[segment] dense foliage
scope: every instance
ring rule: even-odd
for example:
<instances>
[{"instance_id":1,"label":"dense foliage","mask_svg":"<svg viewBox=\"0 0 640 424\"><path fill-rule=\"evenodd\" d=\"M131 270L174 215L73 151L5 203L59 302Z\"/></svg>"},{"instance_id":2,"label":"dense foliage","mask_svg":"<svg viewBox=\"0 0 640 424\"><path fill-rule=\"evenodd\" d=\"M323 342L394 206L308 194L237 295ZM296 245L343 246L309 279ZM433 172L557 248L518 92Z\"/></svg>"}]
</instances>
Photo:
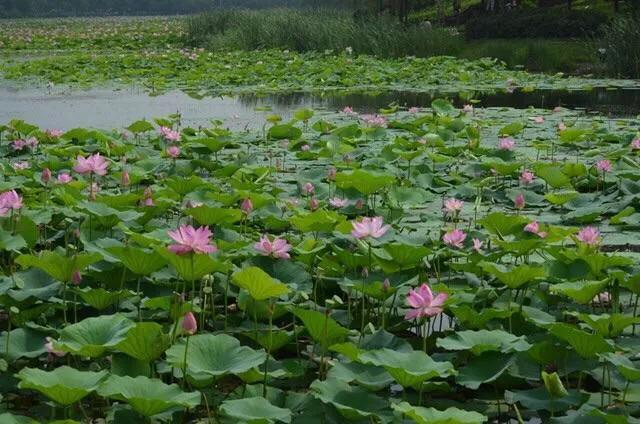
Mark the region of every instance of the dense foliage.
<instances>
[{"instance_id":1,"label":"dense foliage","mask_svg":"<svg viewBox=\"0 0 640 424\"><path fill-rule=\"evenodd\" d=\"M42 17L65 16L93 16L116 15L164 15L196 13L217 8L231 8L235 7L244 8L258 8L283 6L294 7L338 7L346 5L343 1L328 0L192 0L0 0L0 18L7 17Z\"/></svg>"},{"instance_id":2,"label":"dense foliage","mask_svg":"<svg viewBox=\"0 0 640 424\"><path fill-rule=\"evenodd\" d=\"M633 78L640 78L640 12L636 17L632 17L616 19L604 28L602 37L595 40L595 44L601 48L600 55L612 75L625 76Z\"/></svg>"},{"instance_id":3,"label":"dense foliage","mask_svg":"<svg viewBox=\"0 0 640 424\"><path fill-rule=\"evenodd\" d=\"M4 176L0 198L2 269L0 296L6 330L0 336L4 422L41 423L45 417L75 419L107 418L109 423L154 422L192 422L209 417L213 422L330 423L442 423L465 424L535 418L557 422L637 422L638 342L638 260L637 250L639 141L636 121L591 118L566 110L457 109L439 99L429 109L387 110L380 115L361 115L349 108L338 114L299 109L289 123L267 114L264 130L231 133L220 126L181 128L179 116L133 123L124 131L40 129L17 119L2 127L1 157Z\"/></svg>"},{"instance_id":4,"label":"dense foliage","mask_svg":"<svg viewBox=\"0 0 640 424\"><path fill-rule=\"evenodd\" d=\"M466 35L469 39L490 38L567 38L576 37L583 38L597 34L601 26L608 22L608 16L601 12L589 9L571 10L560 8L543 8L541 9L518 9L495 14L477 16L467 22L465 26Z\"/></svg>"}]
</instances>

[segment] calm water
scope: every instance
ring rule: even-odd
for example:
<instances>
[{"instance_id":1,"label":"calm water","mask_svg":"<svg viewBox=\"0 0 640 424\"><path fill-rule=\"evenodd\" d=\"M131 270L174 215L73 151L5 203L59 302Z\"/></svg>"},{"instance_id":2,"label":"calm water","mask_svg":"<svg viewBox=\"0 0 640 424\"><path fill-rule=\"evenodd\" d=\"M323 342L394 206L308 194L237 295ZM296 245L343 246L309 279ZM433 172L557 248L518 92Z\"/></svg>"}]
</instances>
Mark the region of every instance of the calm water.
<instances>
[{"instance_id":1,"label":"calm water","mask_svg":"<svg viewBox=\"0 0 640 424\"><path fill-rule=\"evenodd\" d=\"M462 97L433 93L397 92L336 93L292 93L207 97L200 99L177 90L152 97L142 90L134 88L115 90L111 89L71 90L55 87L51 90L43 88L20 89L8 86L0 86L0 123L5 123L12 119L21 119L44 128L70 129L75 127L122 128L139 119L161 117L178 112L182 114L184 124L192 126L207 125L213 119L223 120L227 126L236 129L262 126L266 114L277 113L288 119L293 111L301 107L309 107L320 110L337 111L348 105L358 112L373 112L390 105L426 107L437 97L449 97L456 105L461 106L466 102ZM610 90L598 89L590 91L547 91L481 94L475 93L472 97L480 101L479 106L525 108L530 106L552 108L559 105L570 108L601 112L614 117L633 117L640 114L640 90Z\"/></svg>"}]
</instances>

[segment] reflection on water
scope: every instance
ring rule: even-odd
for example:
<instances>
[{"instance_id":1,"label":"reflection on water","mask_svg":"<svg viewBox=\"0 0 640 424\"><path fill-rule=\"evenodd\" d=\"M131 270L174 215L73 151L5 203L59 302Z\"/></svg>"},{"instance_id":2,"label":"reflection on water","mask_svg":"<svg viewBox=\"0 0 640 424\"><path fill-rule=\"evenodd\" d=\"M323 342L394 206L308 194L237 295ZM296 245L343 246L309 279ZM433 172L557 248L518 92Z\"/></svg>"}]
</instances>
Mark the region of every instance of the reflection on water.
<instances>
[{"instance_id":1,"label":"reflection on water","mask_svg":"<svg viewBox=\"0 0 640 424\"><path fill-rule=\"evenodd\" d=\"M200 97L177 90L151 97L141 89L132 88L119 90L107 89L93 89L85 91L67 91L55 88L50 92L45 89L19 89L0 86L0 123L5 123L12 119L22 119L45 128L69 129L74 127L121 128L138 119L150 119L180 112L183 117L183 124L191 126L208 125L212 119L221 119L231 128L258 127L262 125L266 114L277 113L288 119L294 110L303 107L336 111L348 106L359 112L374 112L393 104L403 107L428 107L434 98L447 97L460 107L472 98L478 100L480 106L526 108L530 106L548 108L557 106L601 112L614 117L631 117L640 114L640 90L615 90L597 89L590 91L544 91L505 93L473 93L450 95L440 93L394 92L301 92L269 94L241 94L236 96Z\"/></svg>"}]
</instances>

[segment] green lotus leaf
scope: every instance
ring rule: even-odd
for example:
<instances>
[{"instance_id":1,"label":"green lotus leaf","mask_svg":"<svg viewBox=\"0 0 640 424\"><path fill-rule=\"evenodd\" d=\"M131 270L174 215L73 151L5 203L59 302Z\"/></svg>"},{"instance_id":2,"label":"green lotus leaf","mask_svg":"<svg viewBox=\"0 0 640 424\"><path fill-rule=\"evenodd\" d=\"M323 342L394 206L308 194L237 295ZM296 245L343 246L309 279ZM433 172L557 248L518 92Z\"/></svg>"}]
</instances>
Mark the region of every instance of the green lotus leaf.
<instances>
[{"instance_id":1,"label":"green lotus leaf","mask_svg":"<svg viewBox=\"0 0 640 424\"><path fill-rule=\"evenodd\" d=\"M242 399L224 401L220 406L220 411L226 416L235 420L235 422L260 423L276 423L281 422L286 423L290 423L292 419L292 414L291 410L274 406L269 401L262 397L251 397Z\"/></svg>"},{"instance_id":2,"label":"green lotus leaf","mask_svg":"<svg viewBox=\"0 0 640 424\"><path fill-rule=\"evenodd\" d=\"M27 328L16 328L10 332L9 338L6 331L0 334L0 350L8 360L13 361L20 358L35 358L45 353L45 339L46 335L37 331ZM7 349L7 342L9 345Z\"/></svg>"},{"instance_id":3,"label":"green lotus leaf","mask_svg":"<svg viewBox=\"0 0 640 424\"><path fill-rule=\"evenodd\" d=\"M38 424L38 421L34 420L31 418L23 416L14 415L10 413L2 413L0 416L0 422L4 424Z\"/></svg>"},{"instance_id":4,"label":"green lotus leaf","mask_svg":"<svg viewBox=\"0 0 640 424\"><path fill-rule=\"evenodd\" d=\"M187 281L199 280L203 277L216 271L226 271L225 265L208 255L204 254L177 255L166 248L157 246L154 250L169 263L173 266L180 277Z\"/></svg>"},{"instance_id":5,"label":"green lotus leaf","mask_svg":"<svg viewBox=\"0 0 640 424\"><path fill-rule=\"evenodd\" d=\"M34 368L23 368L16 376L20 381L19 388L24 389L33 389L43 394L57 403L64 405L69 405L80 400L93 391L97 389L101 381L107 376L108 372L103 370L99 372L79 371L74 368L63 366L49 372Z\"/></svg>"},{"instance_id":6,"label":"green lotus leaf","mask_svg":"<svg viewBox=\"0 0 640 424\"><path fill-rule=\"evenodd\" d=\"M275 125L270 128L268 132L269 138L279 140L287 139L291 140L295 140L299 139L302 135L302 130L289 124L281 124L279 125Z\"/></svg>"},{"instance_id":7,"label":"green lotus leaf","mask_svg":"<svg viewBox=\"0 0 640 424\"><path fill-rule=\"evenodd\" d=\"M612 344L599 334L593 334L583 331L564 323L556 323L549 327L550 333L569 344L582 358L595 358L599 353L612 352L613 348Z\"/></svg>"},{"instance_id":8,"label":"green lotus leaf","mask_svg":"<svg viewBox=\"0 0 640 424\"><path fill-rule=\"evenodd\" d=\"M194 217L197 222L202 225L218 225L228 227L238 222L242 219L243 214L240 209L234 209L203 206L205 205L194 208L190 208L186 212L188 215Z\"/></svg>"},{"instance_id":9,"label":"green lotus leaf","mask_svg":"<svg viewBox=\"0 0 640 424\"><path fill-rule=\"evenodd\" d=\"M217 335L207 334L190 336L186 360L187 364L187 374L211 376L217 377L229 374L240 374L260 365L265 362L266 354L264 350L254 350L246 346L240 346L239 340L224 334ZM181 370L184 366L184 352L186 343L181 340L178 344L174 344L166 352L167 362Z\"/></svg>"},{"instance_id":10,"label":"green lotus leaf","mask_svg":"<svg viewBox=\"0 0 640 424\"><path fill-rule=\"evenodd\" d=\"M94 253L90 254L82 253L69 257L56 251L42 251L38 256L28 255L22 255L15 259L17 263L26 268L31 267L35 267L44 271L52 277L61 282L67 282L71 281L73 273L77 271L82 271L88 266L101 260L101 255Z\"/></svg>"},{"instance_id":11,"label":"green lotus leaf","mask_svg":"<svg viewBox=\"0 0 640 424\"><path fill-rule=\"evenodd\" d=\"M401 402L396 404L392 404L392 407L395 411L408 417L417 424L479 424L488 421L488 417L473 411L467 411L452 407L448 408L443 411L432 408L419 407L413 406L406 402Z\"/></svg>"},{"instance_id":12,"label":"green lotus leaf","mask_svg":"<svg viewBox=\"0 0 640 424\"><path fill-rule=\"evenodd\" d=\"M623 377L630 381L635 382L640 380L640 368L637 367L635 363L631 361L628 357L618 354L609 352L599 355L601 358L617 367L618 370Z\"/></svg>"},{"instance_id":13,"label":"green lotus leaf","mask_svg":"<svg viewBox=\"0 0 640 424\"><path fill-rule=\"evenodd\" d=\"M75 324L68 325L59 332L60 337L56 344L57 348L80 356L97 357L101 356L108 350L113 348L121 342L126 339L128 332L134 327L134 323L125 317L117 315L105 315L97 317L87 318Z\"/></svg>"},{"instance_id":14,"label":"green lotus leaf","mask_svg":"<svg viewBox=\"0 0 640 424\"><path fill-rule=\"evenodd\" d=\"M603 291L608 284L608 280L601 281L583 281L567 282L551 285L548 289L553 293L558 293L570 298L580 304L587 304L593 301L594 297L599 293Z\"/></svg>"},{"instance_id":15,"label":"green lotus leaf","mask_svg":"<svg viewBox=\"0 0 640 424\"><path fill-rule=\"evenodd\" d=\"M515 359L515 355L506 355L502 352L488 351L476 357L472 357L468 363L460 369L455 382L472 390L477 390L483 384L492 382L499 378L513 363Z\"/></svg>"},{"instance_id":16,"label":"green lotus leaf","mask_svg":"<svg viewBox=\"0 0 640 424\"><path fill-rule=\"evenodd\" d=\"M199 405L201 401L201 393L197 391L193 392L184 392L175 384L168 385L158 379L154 379L143 376L134 377L112 375L98 387L98 395L122 401L126 401L135 410L142 415L149 417L166 411L172 408L178 407L190 409Z\"/></svg>"},{"instance_id":17,"label":"green lotus leaf","mask_svg":"<svg viewBox=\"0 0 640 424\"><path fill-rule=\"evenodd\" d=\"M325 349L334 344L342 342L349 334L349 330L338 324L335 320L325 313L317 312L319 311L308 310L296 307L292 309L293 314L303 322L305 328L314 340L322 345Z\"/></svg>"},{"instance_id":18,"label":"green lotus leaf","mask_svg":"<svg viewBox=\"0 0 640 424\"><path fill-rule=\"evenodd\" d=\"M497 351L505 353L524 351L528 350L531 346L523 335L519 337L502 330L483 330L475 331L460 331L445 338L439 338L437 341L437 346L447 350L469 350L475 355L479 355L487 351Z\"/></svg>"},{"instance_id":19,"label":"green lotus leaf","mask_svg":"<svg viewBox=\"0 0 640 424\"><path fill-rule=\"evenodd\" d=\"M131 328L127 334L126 338L117 345L116 349L132 357L141 361L150 362L160 357L169 346L170 342L170 336L164 333L160 324L153 322L140 322L135 324L135 327Z\"/></svg>"},{"instance_id":20,"label":"green lotus leaf","mask_svg":"<svg viewBox=\"0 0 640 424\"><path fill-rule=\"evenodd\" d=\"M119 259L126 268L133 273L140 276L144 276L149 275L159 270L167 264L167 262L164 258L153 251L129 246L113 246L106 249L109 253Z\"/></svg>"},{"instance_id":21,"label":"green lotus leaf","mask_svg":"<svg viewBox=\"0 0 640 424\"><path fill-rule=\"evenodd\" d=\"M332 232L337 226L346 222L346 218L335 211L328 211L323 209L319 209L310 213L300 214L291 217L290 221L292 226L296 229L304 233L315 232Z\"/></svg>"},{"instance_id":22,"label":"green lotus leaf","mask_svg":"<svg viewBox=\"0 0 640 424\"><path fill-rule=\"evenodd\" d=\"M233 274L232 279L234 284L246 290L252 298L258 301L266 300L272 298L276 298L288 293L290 290L286 285L276 280L261 269L257 267L248 267Z\"/></svg>"},{"instance_id":23,"label":"green lotus leaf","mask_svg":"<svg viewBox=\"0 0 640 424\"><path fill-rule=\"evenodd\" d=\"M534 410L542 410L558 412L567 410L583 404L589 397L588 393L581 392L574 390L568 392L568 395L561 398L555 398L543 387L533 389L520 391L505 391L505 401L510 404L519 403L526 408Z\"/></svg>"},{"instance_id":24,"label":"green lotus leaf","mask_svg":"<svg viewBox=\"0 0 640 424\"><path fill-rule=\"evenodd\" d=\"M75 289L74 292L78 294L82 300L97 310L103 310L135 294L131 291L127 290L109 291L102 288L85 288L83 289Z\"/></svg>"},{"instance_id":25,"label":"green lotus leaf","mask_svg":"<svg viewBox=\"0 0 640 424\"><path fill-rule=\"evenodd\" d=\"M328 379L324 381L315 380L310 387L313 395L322 402L333 405L339 412L344 417L348 420L361 420L370 417L376 417L384 415L388 407L388 402L383 398L370 393L366 390L358 387L354 387L342 381L335 379Z\"/></svg>"},{"instance_id":26,"label":"green lotus leaf","mask_svg":"<svg viewBox=\"0 0 640 424\"><path fill-rule=\"evenodd\" d=\"M382 367L362 364L355 362L337 362L329 371L327 375L327 379L337 379L349 383L353 383L361 386L371 391L378 391L390 385L394 380L388 372Z\"/></svg>"},{"instance_id":27,"label":"green lotus leaf","mask_svg":"<svg viewBox=\"0 0 640 424\"><path fill-rule=\"evenodd\" d=\"M337 187L344 189L354 188L364 195L370 195L390 186L395 182L395 178L391 175L379 174L358 169L351 172L342 172L337 174L335 179Z\"/></svg>"},{"instance_id":28,"label":"green lotus leaf","mask_svg":"<svg viewBox=\"0 0 640 424\"><path fill-rule=\"evenodd\" d=\"M516 289L533 280L544 277L546 273L545 269L540 266L532 266L525 264L508 268L502 265L483 261L477 264L487 273L496 277L501 282L511 289Z\"/></svg>"},{"instance_id":29,"label":"green lotus leaf","mask_svg":"<svg viewBox=\"0 0 640 424\"><path fill-rule=\"evenodd\" d=\"M449 362L441 362L435 361L425 353L421 351L401 352L386 348L384 349L374 350L365 352L359 355L358 361L364 364L369 364L382 367L395 379L397 383L404 387L418 387L425 381L435 378L445 378L456 373L453 365Z\"/></svg>"}]
</instances>

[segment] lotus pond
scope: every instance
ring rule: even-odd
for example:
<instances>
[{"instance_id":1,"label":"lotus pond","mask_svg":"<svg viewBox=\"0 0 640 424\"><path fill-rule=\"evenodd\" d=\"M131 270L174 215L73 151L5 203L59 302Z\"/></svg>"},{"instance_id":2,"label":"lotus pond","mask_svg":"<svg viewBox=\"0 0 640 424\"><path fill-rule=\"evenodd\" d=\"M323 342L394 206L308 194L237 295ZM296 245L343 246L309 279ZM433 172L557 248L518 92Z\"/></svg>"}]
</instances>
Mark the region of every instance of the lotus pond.
<instances>
[{"instance_id":1,"label":"lotus pond","mask_svg":"<svg viewBox=\"0 0 640 424\"><path fill-rule=\"evenodd\" d=\"M507 68L493 60L465 61L447 57L386 59L331 52L304 54L280 51L212 53L181 49L180 19L5 21L0 29L0 67L9 101L0 99L0 327L0 423L382 423L455 424L498 423L630 423L640 422L640 265L640 132L637 91L529 91L544 88L636 87L639 82L532 74ZM75 104L74 117L62 119L65 102ZM627 109L618 113L605 105L618 99ZM360 89L358 94L325 95L339 89ZM30 95L40 102L49 106L29 108ZM450 93L451 102L426 91ZM201 100L212 93L237 96ZM591 113L556 105L585 106ZM290 94L291 90L310 90L316 94ZM500 92L482 96L476 90Z\"/></svg>"}]
</instances>

